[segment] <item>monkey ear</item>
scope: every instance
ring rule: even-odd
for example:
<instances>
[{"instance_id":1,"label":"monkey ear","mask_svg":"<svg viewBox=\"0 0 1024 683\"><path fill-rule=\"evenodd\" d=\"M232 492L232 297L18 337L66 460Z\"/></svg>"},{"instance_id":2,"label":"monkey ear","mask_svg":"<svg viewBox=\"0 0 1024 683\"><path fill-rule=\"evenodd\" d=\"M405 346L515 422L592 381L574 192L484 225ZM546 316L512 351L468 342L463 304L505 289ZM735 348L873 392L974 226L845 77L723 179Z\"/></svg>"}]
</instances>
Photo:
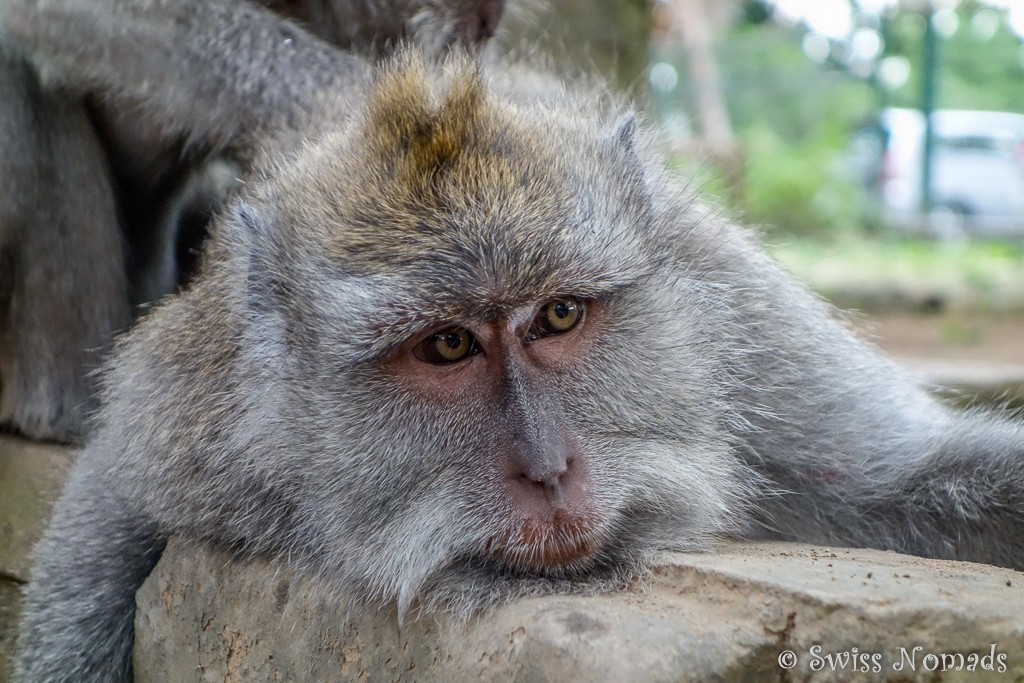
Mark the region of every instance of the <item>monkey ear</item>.
<instances>
[{"instance_id":1,"label":"monkey ear","mask_svg":"<svg viewBox=\"0 0 1024 683\"><path fill-rule=\"evenodd\" d=\"M604 136L604 145L614 163L629 175L639 177L642 173L643 164L637 150L637 141L639 136L640 118L637 113L630 111L621 116Z\"/></svg>"},{"instance_id":2,"label":"monkey ear","mask_svg":"<svg viewBox=\"0 0 1024 683\"><path fill-rule=\"evenodd\" d=\"M277 268L273 254L272 236L265 219L256 208L239 201L233 209L229 218L231 229L229 239L245 245L245 252L248 256L245 297L250 311L258 315L266 315L274 311L276 301L281 294L280 278L276 277Z\"/></svg>"},{"instance_id":3,"label":"monkey ear","mask_svg":"<svg viewBox=\"0 0 1024 683\"><path fill-rule=\"evenodd\" d=\"M616 122L612 134L612 139L620 148L624 148L632 154L635 154L635 146L636 136L639 124L639 117L635 112L629 111Z\"/></svg>"},{"instance_id":4,"label":"monkey ear","mask_svg":"<svg viewBox=\"0 0 1024 683\"><path fill-rule=\"evenodd\" d=\"M621 116L604 136L604 144L612 159L620 160L626 167L635 171L642 167L640 156L637 152L637 142L640 124L640 117L636 112L630 111Z\"/></svg>"}]
</instances>

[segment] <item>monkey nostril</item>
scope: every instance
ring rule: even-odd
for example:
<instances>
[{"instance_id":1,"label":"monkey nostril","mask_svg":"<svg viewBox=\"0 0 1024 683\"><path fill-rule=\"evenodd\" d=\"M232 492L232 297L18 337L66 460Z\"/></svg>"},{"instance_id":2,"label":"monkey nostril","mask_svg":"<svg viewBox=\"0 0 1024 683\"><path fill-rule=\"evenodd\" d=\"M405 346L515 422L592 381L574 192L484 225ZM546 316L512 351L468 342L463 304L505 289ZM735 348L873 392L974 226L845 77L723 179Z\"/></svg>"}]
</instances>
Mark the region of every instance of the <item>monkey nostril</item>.
<instances>
[{"instance_id":1,"label":"monkey nostril","mask_svg":"<svg viewBox=\"0 0 1024 683\"><path fill-rule=\"evenodd\" d=\"M541 463L534 463L530 466L521 467L518 478L522 487L527 490L534 491L534 495L541 494L549 505L560 506L564 500L565 487L570 473L571 460L563 460L556 458L553 462Z\"/></svg>"},{"instance_id":2,"label":"monkey nostril","mask_svg":"<svg viewBox=\"0 0 1024 683\"><path fill-rule=\"evenodd\" d=\"M529 472L522 472L519 477L524 483L546 488L559 486L562 478L566 472L564 468L559 471L551 472L547 472L540 474Z\"/></svg>"},{"instance_id":3,"label":"monkey nostril","mask_svg":"<svg viewBox=\"0 0 1024 683\"><path fill-rule=\"evenodd\" d=\"M565 470L542 476L532 475L528 473L521 473L519 477L520 485L525 492L529 492L528 496L538 501L543 500L548 506L557 507L563 506L565 502L565 494L563 482Z\"/></svg>"},{"instance_id":4,"label":"monkey nostril","mask_svg":"<svg viewBox=\"0 0 1024 683\"><path fill-rule=\"evenodd\" d=\"M493 30L485 17L480 17L478 21L474 38L475 38L475 42L481 42L490 38L493 36Z\"/></svg>"}]
</instances>

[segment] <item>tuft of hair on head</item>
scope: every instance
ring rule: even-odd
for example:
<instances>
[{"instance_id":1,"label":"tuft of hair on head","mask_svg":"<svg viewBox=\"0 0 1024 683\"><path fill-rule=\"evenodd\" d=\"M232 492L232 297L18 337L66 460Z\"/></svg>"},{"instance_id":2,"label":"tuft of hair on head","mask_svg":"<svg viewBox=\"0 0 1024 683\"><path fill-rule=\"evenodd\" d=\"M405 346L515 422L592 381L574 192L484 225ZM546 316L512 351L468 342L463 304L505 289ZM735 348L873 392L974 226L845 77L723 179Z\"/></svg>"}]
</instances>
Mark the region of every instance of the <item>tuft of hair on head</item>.
<instances>
[{"instance_id":1,"label":"tuft of hair on head","mask_svg":"<svg viewBox=\"0 0 1024 683\"><path fill-rule=\"evenodd\" d=\"M444 69L432 69L416 50L405 50L394 56L379 74L369 97L366 121L366 138L385 158L397 153L407 175L413 177L426 177L450 164L471 144L486 115L486 97L482 74L478 64L467 55L454 55L445 60Z\"/></svg>"}]
</instances>

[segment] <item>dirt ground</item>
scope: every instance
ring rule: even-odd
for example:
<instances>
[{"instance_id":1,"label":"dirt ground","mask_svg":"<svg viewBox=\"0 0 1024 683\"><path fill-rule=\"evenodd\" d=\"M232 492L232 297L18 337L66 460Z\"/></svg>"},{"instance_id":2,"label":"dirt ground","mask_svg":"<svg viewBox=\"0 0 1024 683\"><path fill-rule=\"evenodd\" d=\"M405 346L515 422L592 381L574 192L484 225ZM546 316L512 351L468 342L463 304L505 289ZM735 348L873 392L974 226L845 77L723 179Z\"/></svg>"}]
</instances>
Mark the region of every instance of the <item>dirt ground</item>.
<instances>
[{"instance_id":1,"label":"dirt ground","mask_svg":"<svg viewBox=\"0 0 1024 683\"><path fill-rule=\"evenodd\" d=\"M894 358L938 361L983 363L1003 365L1024 366L1024 317L999 318L950 314L940 315L924 315L884 313L880 314L855 314L851 322L863 337L873 342Z\"/></svg>"}]
</instances>

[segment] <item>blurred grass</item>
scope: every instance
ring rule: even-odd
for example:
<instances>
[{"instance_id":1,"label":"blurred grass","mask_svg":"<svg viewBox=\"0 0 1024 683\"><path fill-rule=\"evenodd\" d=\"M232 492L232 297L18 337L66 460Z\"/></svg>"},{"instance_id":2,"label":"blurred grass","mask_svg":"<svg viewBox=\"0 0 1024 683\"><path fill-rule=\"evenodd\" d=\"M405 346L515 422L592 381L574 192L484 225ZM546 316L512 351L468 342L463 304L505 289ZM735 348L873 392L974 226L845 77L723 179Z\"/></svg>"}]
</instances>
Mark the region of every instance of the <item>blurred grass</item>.
<instances>
[{"instance_id":1,"label":"blurred grass","mask_svg":"<svg viewBox=\"0 0 1024 683\"><path fill-rule=\"evenodd\" d=\"M921 239L844 237L833 241L818 241L806 239L787 239L777 235L769 250L788 270L826 298L840 306L868 311L886 310L935 312L942 311L972 311L981 313L1024 315L1024 242L974 242L955 244Z\"/></svg>"}]
</instances>

